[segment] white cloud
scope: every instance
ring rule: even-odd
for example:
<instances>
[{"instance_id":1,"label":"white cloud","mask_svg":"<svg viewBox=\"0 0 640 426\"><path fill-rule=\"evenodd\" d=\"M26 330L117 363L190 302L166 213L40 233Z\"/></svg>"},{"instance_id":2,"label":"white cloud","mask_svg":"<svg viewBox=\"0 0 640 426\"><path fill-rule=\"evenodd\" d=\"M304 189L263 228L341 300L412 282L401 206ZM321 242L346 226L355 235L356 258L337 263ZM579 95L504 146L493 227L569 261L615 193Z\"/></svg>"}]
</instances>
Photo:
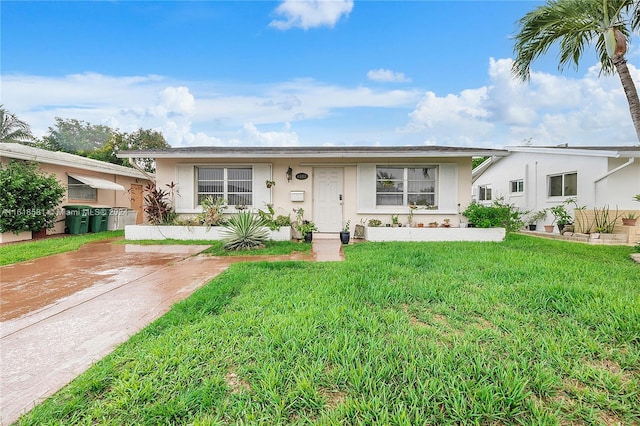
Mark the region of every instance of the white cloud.
<instances>
[{"instance_id":1,"label":"white cloud","mask_svg":"<svg viewBox=\"0 0 640 426\"><path fill-rule=\"evenodd\" d=\"M630 116L626 99L618 76L599 77L599 66L591 67L583 78L567 78L546 73L532 72L529 84L518 82L511 74L512 59L492 60L489 64L489 73L490 82L488 86L439 97L428 91L409 115L409 120L403 131L420 134L427 143L487 146L500 146L517 144L531 137L535 145L552 145L563 143L574 145L632 145L638 143ZM629 63L629 68L636 81L640 80L640 71Z\"/></svg>"},{"instance_id":2,"label":"white cloud","mask_svg":"<svg viewBox=\"0 0 640 426\"><path fill-rule=\"evenodd\" d=\"M301 28L305 30L312 28L324 26L333 27L339 21L342 16L348 16L353 8L354 3L353 0L284 0L275 10L276 14L282 16L282 19L275 19L268 25L281 30L285 30L297 27Z\"/></svg>"},{"instance_id":3,"label":"white cloud","mask_svg":"<svg viewBox=\"0 0 640 426\"><path fill-rule=\"evenodd\" d=\"M367 75L368 79L373 81L386 82L409 82L412 80L406 77L403 72L395 72L391 70L388 70L380 68L382 69L368 71Z\"/></svg>"},{"instance_id":4,"label":"white cloud","mask_svg":"<svg viewBox=\"0 0 640 426\"><path fill-rule=\"evenodd\" d=\"M490 59L487 72L488 85L441 96L428 89L388 90L378 87L336 85L311 79L299 79L263 85L177 81L158 75L117 77L92 73L55 77L24 75L2 75L2 100L5 107L31 126L35 136L42 137L55 122L55 117L80 119L94 124L103 124L128 132L141 128L161 131L171 146L223 145L303 145L316 144L401 145L421 143L442 145L493 146L513 145L531 137L535 145L567 143L574 145L626 145L638 144L619 76L599 77L599 66L590 67L584 76L570 78L533 71L529 83L520 83L511 76L511 59ZM636 83L640 81L640 70L631 64L627 64Z\"/></svg>"}]
</instances>

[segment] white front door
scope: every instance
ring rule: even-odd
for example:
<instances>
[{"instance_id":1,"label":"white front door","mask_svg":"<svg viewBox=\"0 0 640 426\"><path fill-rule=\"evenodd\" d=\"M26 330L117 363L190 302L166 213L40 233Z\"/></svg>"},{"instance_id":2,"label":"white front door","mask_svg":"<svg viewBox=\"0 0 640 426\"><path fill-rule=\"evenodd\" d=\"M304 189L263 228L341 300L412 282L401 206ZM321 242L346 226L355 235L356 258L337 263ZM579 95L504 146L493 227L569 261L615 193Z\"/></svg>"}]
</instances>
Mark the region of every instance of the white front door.
<instances>
[{"instance_id":1,"label":"white front door","mask_svg":"<svg viewBox=\"0 0 640 426\"><path fill-rule=\"evenodd\" d=\"M338 232L342 230L342 224L343 172L343 168L315 168L313 175L313 221L316 225L319 232Z\"/></svg>"}]
</instances>

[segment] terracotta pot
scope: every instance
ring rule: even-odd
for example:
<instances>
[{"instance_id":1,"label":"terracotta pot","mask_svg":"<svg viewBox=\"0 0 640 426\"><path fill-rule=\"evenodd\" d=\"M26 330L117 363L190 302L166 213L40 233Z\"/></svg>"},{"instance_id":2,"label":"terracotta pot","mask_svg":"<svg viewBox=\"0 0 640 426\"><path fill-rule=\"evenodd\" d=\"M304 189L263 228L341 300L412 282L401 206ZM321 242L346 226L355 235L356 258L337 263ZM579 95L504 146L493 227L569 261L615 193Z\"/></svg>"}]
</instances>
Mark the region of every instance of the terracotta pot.
<instances>
[{"instance_id":1,"label":"terracotta pot","mask_svg":"<svg viewBox=\"0 0 640 426\"><path fill-rule=\"evenodd\" d=\"M635 226L637 222L637 219L630 219L624 218L622 219L623 225L628 226Z\"/></svg>"},{"instance_id":2,"label":"terracotta pot","mask_svg":"<svg viewBox=\"0 0 640 426\"><path fill-rule=\"evenodd\" d=\"M545 231L549 233L553 232L554 228L554 225L544 225Z\"/></svg>"},{"instance_id":3,"label":"terracotta pot","mask_svg":"<svg viewBox=\"0 0 640 426\"><path fill-rule=\"evenodd\" d=\"M418 223L417 226L419 228L423 228L424 226L424 224L422 223Z\"/></svg>"}]
</instances>

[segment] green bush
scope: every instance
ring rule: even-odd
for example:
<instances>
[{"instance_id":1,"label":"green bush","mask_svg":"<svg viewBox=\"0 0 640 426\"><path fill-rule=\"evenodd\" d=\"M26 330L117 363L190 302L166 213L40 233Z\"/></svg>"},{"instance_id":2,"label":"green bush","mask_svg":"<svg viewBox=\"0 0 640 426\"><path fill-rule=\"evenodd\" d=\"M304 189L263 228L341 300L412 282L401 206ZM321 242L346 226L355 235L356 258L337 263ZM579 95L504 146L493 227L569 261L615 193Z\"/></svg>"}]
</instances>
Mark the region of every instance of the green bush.
<instances>
[{"instance_id":1,"label":"green bush","mask_svg":"<svg viewBox=\"0 0 640 426\"><path fill-rule=\"evenodd\" d=\"M463 213L476 228L504 227L507 232L515 232L525 225L522 217L523 213L518 210L515 206L509 204L505 204L503 198L499 198L493 202L490 206L483 205L475 201L471 203Z\"/></svg>"},{"instance_id":2,"label":"green bush","mask_svg":"<svg viewBox=\"0 0 640 426\"><path fill-rule=\"evenodd\" d=\"M0 164L0 211L0 232L13 232L18 233L26 231L39 231L45 228L50 229L54 227L57 216L56 209L64 197L65 189L54 175L47 175L37 169L37 164L18 161L11 161L7 164Z\"/></svg>"}]
</instances>

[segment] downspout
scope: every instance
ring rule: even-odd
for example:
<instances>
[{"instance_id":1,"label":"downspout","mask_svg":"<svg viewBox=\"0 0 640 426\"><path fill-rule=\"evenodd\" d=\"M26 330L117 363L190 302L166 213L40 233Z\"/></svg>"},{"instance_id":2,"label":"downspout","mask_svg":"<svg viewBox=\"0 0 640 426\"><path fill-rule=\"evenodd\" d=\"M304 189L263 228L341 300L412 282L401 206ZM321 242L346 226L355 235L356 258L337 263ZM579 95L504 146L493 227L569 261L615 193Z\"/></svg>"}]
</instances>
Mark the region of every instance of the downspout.
<instances>
[{"instance_id":1,"label":"downspout","mask_svg":"<svg viewBox=\"0 0 640 426\"><path fill-rule=\"evenodd\" d=\"M141 168L135 163L134 158L130 157L128 159L130 165L135 169L140 172L147 177L147 179L155 183L155 178L153 177L143 169Z\"/></svg>"},{"instance_id":2,"label":"downspout","mask_svg":"<svg viewBox=\"0 0 640 426\"><path fill-rule=\"evenodd\" d=\"M597 205L597 186L598 182L619 171L629 166L634 163L635 159L635 157L630 157L627 162L623 164L608 172L600 177L595 179L594 182L594 205Z\"/></svg>"}]
</instances>

